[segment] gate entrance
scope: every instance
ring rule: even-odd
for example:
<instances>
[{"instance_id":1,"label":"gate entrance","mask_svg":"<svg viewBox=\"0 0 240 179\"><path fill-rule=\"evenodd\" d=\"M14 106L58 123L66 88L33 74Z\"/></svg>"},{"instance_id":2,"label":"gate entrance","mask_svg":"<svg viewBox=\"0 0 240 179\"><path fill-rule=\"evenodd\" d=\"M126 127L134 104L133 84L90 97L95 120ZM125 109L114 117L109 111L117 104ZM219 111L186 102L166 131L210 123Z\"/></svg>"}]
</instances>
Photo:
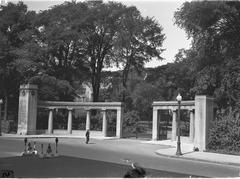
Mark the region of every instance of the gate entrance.
<instances>
[{"instance_id":1,"label":"gate entrance","mask_svg":"<svg viewBox=\"0 0 240 179\"><path fill-rule=\"evenodd\" d=\"M70 102L48 101L38 101L38 87L35 85L27 84L20 86L19 101L18 129L18 134L22 135L42 133L50 134L58 134L69 135L73 134L81 136L85 134L85 130L90 129L96 129L93 131L91 131L92 136L107 137L108 125L107 127L108 121L106 115L106 111L110 110L114 110L116 115L116 119L114 120L115 128L111 131L115 131L115 135L118 139L122 137L122 122L123 110L121 102ZM85 122L74 117L77 110L81 110L85 111ZM90 114L91 110L99 110L101 114L101 119L96 119ZM39 114L43 116L44 120L43 121L40 115L37 122L37 109L39 110ZM85 123L85 127L81 125ZM45 115L47 111L48 115ZM84 127L82 131L81 129ZM40 131L36 130L39 129Z\"/></svg>"},{"instance_id":2,"label":"gate entrance","mask_svg":"<svg viewBox=\"0 0 240 179\"><path fill-rule=\"evenodd\" d=\"M200 96L195 96L195 100L189 101L182 101L179 103L176 101L158 101L153 102L153 112L152 135L152 140L164 140L168 139L168 130L171 128L172 132L171 133L171 141L176 141L177 137L177 126L178 128L177 121L178 109L180 108L181 113L180 117L181 117L180 127L182 131L181 132L181 136L183 136L187 139L186 142L194 144L194 146L198 147L200 151L206 150L206 145L208 141L208 131L214 116L214 99L206 96L198 95ZM169 125L169 120L165 119L167 118L157 114L162 110L170 110L172 115L171 127L168 127Z\"/></svg>"},{"instance_id":3,"label":"gate entrance","mask_svg":"<svg viewBox=\"0 0 240 179\"><path fill-rule=\"evenodd\" d=\"M171 139L172 131L171 133L172 127L171 128L172 124L172 119L169 113L169 110L159 110L158 114L159 128L159 137L158 135L159 140L166 140Z\"/></svg>"}]
</instances>

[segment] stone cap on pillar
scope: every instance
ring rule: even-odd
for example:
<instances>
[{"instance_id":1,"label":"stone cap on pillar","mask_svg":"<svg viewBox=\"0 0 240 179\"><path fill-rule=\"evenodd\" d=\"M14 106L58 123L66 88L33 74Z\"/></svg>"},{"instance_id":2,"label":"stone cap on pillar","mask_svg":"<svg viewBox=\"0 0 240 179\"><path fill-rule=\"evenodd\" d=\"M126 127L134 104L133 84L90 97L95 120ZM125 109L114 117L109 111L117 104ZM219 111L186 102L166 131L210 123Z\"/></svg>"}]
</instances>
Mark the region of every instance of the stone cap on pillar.
<instances>
[{"instance_id":1,"label":"stone cap on pillar","mask_svg":"<svg viewBox=\"0 0 240 179\"><path fill-rule=\"evenodd\" d=\"M55 110L55 108L53 107L50 107L46 109L50 110ZM57 109L57 108L56 107L56 109Z\"/></svg>"},{"instance_id":2,"label":"stone cap on pillar","mask_svg":"<svg viewBox=\"0 0 240 179\"><path fill-rule=\"evenodd\" d=\"M20 90L37 90L38 88L38 86L33 84L23 84L21 85L20 86Z\"/></svg>"},{"instance_id":3,"label":"stone cap on pillar","mask_svg":"<svg viewBox=\"0 0 240 179\"><path fill-rule=\"evenodd\" d=\"M204 99L208 98L206 99L210 99L214 100L215 98L211 96L205 95L197 95L196 94L195 99L197 98Z\"/></svg>"},{"instance_id":4,"label":"stone cap on pillar","mask_svg":"<svg viewBox=\"0 0 240 179\"><path fill-rule=\"evenodd\" d=\"M154 110L177 110L178 108L178 102L176 101L155 101L152 103L153 109ZM195 108L195 101L191 100L192 101L182 101L181 104L181 109L183 109L190 110Z\"/></svg>"},{"instance_id":5,"label":"stone cap on pillar","mask_svg":"<svg viewBox=\"0 0 240 179\"><path fill-rule=\"evenodd\" d=\"M73 111L74 109L70 107L67 107L68 112L69 111Z\"/></svg>"}]
</instances>

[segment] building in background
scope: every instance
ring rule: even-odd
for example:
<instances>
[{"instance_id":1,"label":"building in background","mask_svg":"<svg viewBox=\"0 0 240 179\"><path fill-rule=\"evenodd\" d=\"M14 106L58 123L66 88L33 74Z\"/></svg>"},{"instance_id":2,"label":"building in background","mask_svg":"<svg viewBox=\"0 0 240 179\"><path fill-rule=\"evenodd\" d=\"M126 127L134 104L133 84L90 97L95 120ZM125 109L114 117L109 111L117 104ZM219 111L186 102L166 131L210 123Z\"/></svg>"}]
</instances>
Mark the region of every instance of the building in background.
<instances>
[{"instance_id":1,"label":"building in background","mask_svg":"<svg viewBox=\"0 0 240 179\"><path fill-rule=\"evenodd\" d=\"M91 102L92 100L92 89L91 84L87 82L83 82L81 86L78 90L75 91L75 97L74 101L77 102Z\"/></svg>"},{"instance_id":2,"label":"building in background","mask_svg":"<svg viewBox=\"0 0 240 179\"><path fill-rule=\"evenodd\" d=\"M1 5L6 5L8 3L7 0L1 0Z\"/></svg>"}]
</instances>

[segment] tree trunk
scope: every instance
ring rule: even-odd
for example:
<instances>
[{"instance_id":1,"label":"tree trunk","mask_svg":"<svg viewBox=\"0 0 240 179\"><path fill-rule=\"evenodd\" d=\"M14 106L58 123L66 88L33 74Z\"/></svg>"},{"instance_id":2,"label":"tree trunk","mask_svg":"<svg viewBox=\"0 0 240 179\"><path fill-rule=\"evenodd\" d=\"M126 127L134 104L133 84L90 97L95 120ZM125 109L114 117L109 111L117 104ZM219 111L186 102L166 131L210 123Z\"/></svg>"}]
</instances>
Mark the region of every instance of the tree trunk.
<instances>
[{"instance_id":1,"label":"tree trunk","mask_svg":"<svg viewBox=\"0 0 240 179\"><path fill-rule=\"evenodd\" d=\"M122 83L123 87L122 96L122 102L125 102L126 94L127 86L128 72L129 70L128 65L123 71Z\"/></svg>"},{"instance_id":2,"label":"tree trunk","mask_svg":"<svg viewBox=\"0 0 240 179\"><path fill-rule=\"evenodd\" d=\"M96 88L95 90L92 91L94 91L93 94L93 102L98 102L99 98L98 100L99 96L99 93Z\"/></svg>"},{"instance_id":3,"label":"tree trunk","mask_svg":"<svg viewBox=\"0 0 240 179\"><path fill-rule=\"evenodd\" d=\"M101 62L98 58L97 64L97 68L96 65L95 67L96 63L93 63L91 68L92 68L93 73L92 76L92 80L93 96L93 102L98 102L99 100L99 96L100 86L101 80L102 64L102 60Z\"/></svg>"},{"instance_id":4,"label":"tree trunk","mask_svg":"<svg viewBox=\"0 0 240 179\"><path fill-rule=\"evenodd\" d=\"M100 84L100 80L97 74L94 74L94 76L92 80L92 84L93 94L93 102L98 102L99 100L99 94Z\"/></svg>"},{"instance_id":5,"label":"tree trunk","mask_svg":"<svg viewBox=\"0 0 240 179\"><path fill-rule=\"evenodd\" d=\"M4 111L4 121L6 121L8 116L8 96L6 92L5 94L5 98Z\"/></svg>"},{"instance_id":6,"label":"tree trunk","mask_svg":"<svg viewBox=\"0 0 240 179\"><path fill-rule=\"evenodd\" d=\"M2 106L0 102L0 137L2 134L2 126L1 113L1 106Z\"/></svg>"}]
</instances>

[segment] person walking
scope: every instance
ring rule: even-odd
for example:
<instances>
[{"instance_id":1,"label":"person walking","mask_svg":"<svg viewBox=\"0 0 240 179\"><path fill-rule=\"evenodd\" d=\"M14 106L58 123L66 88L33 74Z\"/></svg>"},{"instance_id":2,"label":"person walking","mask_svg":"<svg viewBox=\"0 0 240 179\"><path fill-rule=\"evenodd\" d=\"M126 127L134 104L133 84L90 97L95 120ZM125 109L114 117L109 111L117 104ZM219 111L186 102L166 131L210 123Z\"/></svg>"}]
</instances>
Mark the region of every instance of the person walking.
<instances>
[{"instance_id":1,"label":"person walking","mask_svg":"<svg viewBox=\"0 0 240 179\"><path fill-rule=\"evenodd\" d=\"M86 144L88 144L90 136L90 130L88 128L85 135L86 137Z\"/></svg>"}]
</instances>

